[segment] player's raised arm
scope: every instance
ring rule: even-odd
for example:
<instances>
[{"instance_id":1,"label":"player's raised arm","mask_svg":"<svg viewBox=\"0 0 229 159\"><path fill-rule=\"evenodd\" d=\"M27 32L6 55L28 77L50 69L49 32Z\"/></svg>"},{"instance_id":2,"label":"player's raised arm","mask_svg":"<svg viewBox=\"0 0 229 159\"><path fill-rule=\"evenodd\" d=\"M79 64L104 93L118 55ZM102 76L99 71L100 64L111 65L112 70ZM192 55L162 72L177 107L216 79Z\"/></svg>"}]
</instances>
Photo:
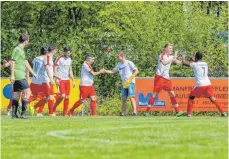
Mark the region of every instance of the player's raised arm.
<instances>
[{"instance_id":1,"label":"player's raised arm","mask_svg":"<svg viewBox=\"0 0 229 159\"><path fill-rule=\"evenodd\" d=\"M186 61L186 53L184 51L182 54L182 64L186 66L190 67L190 63Z\"/></svg>"},{"instance_id":2,"label":"player's raised arm","mask_svg":"<svg viewBox=\"0 0 229 159\"><path fill-rule=\"evenodd\" d=\"M161 59L161 63L164 65L168 65L167 64L171 63L176 60L174 56L170 56L170 58L166 59L162 57ZM164 56L163 54L162 56Z\"/></svg>"},{"instance_id":3,"label":"player's raised arm","mask_svg":"<svg viewBox=\"0 0 229 159\"><path fill-rule=\"evenodd\" d=\"M173 63L177 64L178 65L182 63L179 59L178 61L178 51L175 51L174 59Z\"/></svg>"}]
</instances>

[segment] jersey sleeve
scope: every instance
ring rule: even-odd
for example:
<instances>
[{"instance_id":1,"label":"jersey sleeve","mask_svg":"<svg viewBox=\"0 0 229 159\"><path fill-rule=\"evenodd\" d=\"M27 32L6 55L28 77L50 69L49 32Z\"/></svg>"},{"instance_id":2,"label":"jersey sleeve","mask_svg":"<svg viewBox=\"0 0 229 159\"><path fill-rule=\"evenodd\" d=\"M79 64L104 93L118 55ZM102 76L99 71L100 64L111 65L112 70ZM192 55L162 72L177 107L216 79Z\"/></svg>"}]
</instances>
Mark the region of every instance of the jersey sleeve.
<instances>
[{"instance_id":1,"label":"jersey sleeve","mask_svg":"<svg viewBox=\"0 0 229 159\"><path fill-rule=\"evenodd\" d=\"M193 68L195 67L195 62L189 62L190 67Z\"/></svg>"},{"instance_id":2,"label":"jersey sleeve","mask_svg":"<svg viewBox=\"0 0 229 159\"><path fill-rule=\"evenodd\" d=\"M19 51L16 49L14 49L12 53L11 60L14 61L18 61L18 58L19 60L21 56L22 56L20 52L21 51Z\"/></svg>"},{"instance_id":3,"label":"jersey sleeve","mask_svg":"<svg viewBox=\"0 0 229 159\"><path fill-rule=\"evenodd\" d=\"M162 52L159 56L160 61L164 60L165 58L164 59L165 54L163 53Z\"/></svg>"},{"instance_id":4,"label":"jersey sleeve","mask_svg":"<svg viewBox=\"0 0 229 159\"><path fill-rule=\"evenodd\" d=\"M60 56L56 59L55 64L55 66L59 66L60 64L60 60L62 56Z\"/></svg>"},{"instance_id":5,"label":"jersey sleeve","mask_svg":"<svg viewBox=\"0 0 229 159\"><path fill-rule=\"evenodd\" d=\"M91 72L92 71L92 67L91 69L88 64L84 63L83 66L86 71Z\"/></svg>"},{"instance_id":6,"label":"jersey sleeve","mask_svg":"<svg viewBox=\"0 0 229 159\"><path fill-rule=\"evenodd\" d=\"M29 61L27 56L25 55L27 54L22 55L25 56L23 58L28 61Z\"/></svg>"},{"instance_id":7,"label":"jersey sleeve","mask_svg":"<svg viewBox=\"0 0 229 159\"><path fill-rule=\"evenodd\" d=\"M49 57L51 56L45 56L44 59L44 64L45 66L50 65L51 58Z\"/></svg>"},{"instance_id":8,"label":"jersey sleeve","mask_svg":"<svg viewBox=\"0 0 229 159\"><path fill-rule=\"evenodd\" d=\"M32 64L34 67L35 63L35 59L33 59Z\"/></svg>"},{"instance_id":9,"label":"jersey sleeve","mask_svg":"<svg viewBox=\"0 0 229 159\"><path fill-rule=\"evenodd\" d=\"M137 68L133 62L131 61L129 61L129 66L131 70L135 71Z\"/></svg>"},{"instance_id":10,"label":"jersey sleeve","mask_svg":"<svg viewBox=\"0 0 229 159\"><path fill-rule=\"evenodd\" d=\"M118 71L119 71L120 64L118 63L113 69L113 70Z\"/></svg>"}]
</instances>

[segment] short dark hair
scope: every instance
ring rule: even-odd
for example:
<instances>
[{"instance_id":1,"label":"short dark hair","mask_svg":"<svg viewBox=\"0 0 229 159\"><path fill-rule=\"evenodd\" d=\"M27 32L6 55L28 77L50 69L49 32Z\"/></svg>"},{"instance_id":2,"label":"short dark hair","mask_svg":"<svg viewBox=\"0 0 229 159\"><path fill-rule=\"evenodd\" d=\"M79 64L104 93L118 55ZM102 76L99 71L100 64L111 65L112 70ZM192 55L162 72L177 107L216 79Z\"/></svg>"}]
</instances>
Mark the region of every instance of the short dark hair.
<instances>
[{"instance_id":1,"label":"short dark hair","mask_svg":"<svg viewBox=\"0 0 229 159\"><path fill-rule=\"evenodd\" d=\"M168 46L172 46L172 44L168 43L166 45L165 43L164 49L168 47Z\"/></svg>"},{"instance_id":2,"label":"short dark hair","mask_svg":"<svg viewBox=\"0 0 229 159\"><path fill-rule=\"evenodd\" d=\"M94 57L94 55L90 53L86 55L86 59L90 57Z\"/></svg>"},{"instance_id":3,"label":"short dark hair","mask_svg":"<svg viewBox=\"0 0 229 159\"><path fill-rule=\"evenodd\" d=\"M71 50L71 48L69 46L65 46L64 48L64 52L72 51Z\"/></svg>"},{"instance_id":4,"label":"short dark hair","mask_svg":"<svg viewBox=\"0 0 229 159\"><path fill-rule=\"evenodd\" d=\"M56 49L57 48L53 45L50 45L48 48L48 52L50 52Z\"/></svg>"},{"instance_id":5,"label":"short dark hair","mask_svg":"<svg viewBox=\"0 0 229 159\"><path fill-rule=\"evenodd\" d=\"M196 60L202 60L203 54L200 52L196 52L195 57Z\"/></svg>"},{"instance_id":6,"label":"short dark hair","mask_svg":"<svg viewBox=\"0 0 229 159\"><path fill-rule=\"evenodd\" d=\"M40 55L44 55L48 52L48 48L46 47L41 47L40 51Z\"/></svg>"},{"instance_id":7,"label":"short dark hair","mask_svg":"<svg viewBox=\"0 0 229 159\"><path fill-rule=\"evenodd\" d=\"M22 43L30 38L29 37L27 34L23 33L22 33L19 38L19 42Z\"/></svg>"}]
</instances>

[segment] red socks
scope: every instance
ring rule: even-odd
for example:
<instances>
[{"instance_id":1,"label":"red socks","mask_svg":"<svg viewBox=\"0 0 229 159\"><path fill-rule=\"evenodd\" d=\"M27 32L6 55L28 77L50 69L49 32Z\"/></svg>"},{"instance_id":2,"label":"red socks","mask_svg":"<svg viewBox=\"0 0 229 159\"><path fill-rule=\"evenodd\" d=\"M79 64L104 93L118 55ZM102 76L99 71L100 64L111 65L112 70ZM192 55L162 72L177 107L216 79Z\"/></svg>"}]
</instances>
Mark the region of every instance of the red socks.
<instances>
[{"instance_id":1,"label":"red socks","mask_svg":"<svg viewBox=\"0 0 229 159\"><path fill-rule=\"evenodd\" d=\"M42 113L45 105L41 106L40 106L37 112L38 113Z\"/></svg>"},{"instance_id":2,"label":"red socks","mask_svg":"<svg viewBox=\"0 0 229 159\"><path fill-rule=\"evenodd\" d=\"M214 102L213 100L213 102L217 108L220 112L222 115L224 112L222 108L216 99Z\"/></svg>"},{"instance_id":3,"label":"red socks","mask_svg":"<svg viewBox=\"0 0 229 159\"><path fill-rule=\"evenodd\" d=\"M154 105L154 103L155 97L152 96L149 100L148 104L152 106ZM152 107L147 107L146 111L144 112L149 113L151 108Z\"/></svg>"},{"instance_id":4,"label":"red socks","mask_svg":"<svg viewBox=\"0 0 229 159\"><path fill-rule=\"evenodd\" d=\"M192 115L192 113L193 105L194 101L190 99L188 99L187 113L187 115Z\"/></svg>"},{"instance_id":5,"label":"red socks","mask_svg":"<svg viewBox=\"0 0 229 159\"><path fill-rule=\"evenodd\" d=\"M170 97L172 105L173 105L176 113L178 113L180 111L175 97Z\"/></svg>"},{"instance_id":6,"label":"red socks","mask_svg":"<svg viewBox=\"0 0 229 159\"><path fill-rule=\"evenodd\" d=\"M48 102L49 114L53 114L53 107L54 103L53 100L48 100Z\"/></svg>"},{"instance_id":7,"label":"red socks","mask_svg":"<svg viewBox=\"0 0 229 159\"><path fill-rule=\"evenodd\" d=\"M56 101L53 107L53 111L55 112L57 107L61 102L63 100L62 96L57 96L56 99Z\"/></svg>"},{"instance_id":8,"label":"red socks","mask_svg":"<svg viewBox=\"0 0 229 159\"><path fill-rule=\"evenodd\" d=\"M63 115L62 113L63 116L67 115L68 107L69 103L69 99L65 99L64 102Z\"/></svg>"},{"instance_id":9,"label":"red socks","mask_svg":"<svg viewBox=\"0 0 229 159\"><path fill-rule=\"evenodd\" d=\"M75 112L73 111L83 103L79 100L80 101L75 102L75 103L71 109L69 110L73 112Z\"/></svg>"},{"instance_id":10,"label":"red socks","mask_svg":"<svg viewBox=\"0 0 229 159\"><path fill-rule=\"evenodd\" d=\"M96 116L96 101L92 100L90 104L91 106L91 110L92 116Z\"/></svg>"},{"instance_id":11,"label":"red socks","mask_svg":"<svg viewBox=\"0 0 229 159\"><path fill-rule=\"evenodd\" d=\"M35 109L39 107L44 106L46 103L46 99L44 97L43 99L39 101L39 102L34 105L34 107Z\"/></svg>"},{"instance_id":12,"label":"red socks","mask_svg":"<svg viewBox=\"0 0 229 159\"><path fill-rule=\"evenodd\" d=\"M28 102L29 103L30 103L36 100L37 98L38 97L30 96Z\"/></svg>"}]
</instances>

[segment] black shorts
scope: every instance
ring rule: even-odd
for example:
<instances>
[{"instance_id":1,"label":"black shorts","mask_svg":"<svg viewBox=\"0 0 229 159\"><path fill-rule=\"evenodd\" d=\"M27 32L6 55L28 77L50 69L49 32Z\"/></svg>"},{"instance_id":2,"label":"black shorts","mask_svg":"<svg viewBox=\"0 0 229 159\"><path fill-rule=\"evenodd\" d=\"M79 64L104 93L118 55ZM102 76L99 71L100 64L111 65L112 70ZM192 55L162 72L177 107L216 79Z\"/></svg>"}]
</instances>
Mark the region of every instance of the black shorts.
<instances>
[{"instance_id":1,"label":"black shorts","mask_svg":"<svg viewBox=\"0 0 229 159\"><path fill-rule=\"evenodd\" d=\"M15 80L15 84L14 82L13 87L14 92L20 92L28 88L29 88L29 84L28 84L27 80L23 79L21 80Z\"/></svg>"}]
</instances>

